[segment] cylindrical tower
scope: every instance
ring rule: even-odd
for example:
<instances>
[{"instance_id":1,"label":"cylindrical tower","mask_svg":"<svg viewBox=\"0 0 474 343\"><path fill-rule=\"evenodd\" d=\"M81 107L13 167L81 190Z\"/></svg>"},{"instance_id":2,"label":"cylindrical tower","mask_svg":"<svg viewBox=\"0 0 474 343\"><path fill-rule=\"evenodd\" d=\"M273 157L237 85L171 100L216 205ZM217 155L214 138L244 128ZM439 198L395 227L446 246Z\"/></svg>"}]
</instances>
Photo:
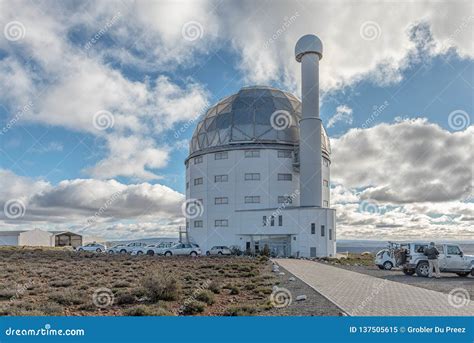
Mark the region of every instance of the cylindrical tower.
<instances>
[{"instance_id":1,"label":"cylindrical tower","mask_svg":"<svg viewBox=\"0 0 474 343\"><path fill-rule=\"evenodd\" d=\"M301 63L302 81L302 117L300 121L300 206L311 206L322 207L322 189L323 185L322 172L322 161L321 138L322 125L319 113L319 61L322 57L322 53L323 49L321 40L315 35L305 35L298 40L295 49L295 56L297 61Z\"/></svg>"}]
</instances>

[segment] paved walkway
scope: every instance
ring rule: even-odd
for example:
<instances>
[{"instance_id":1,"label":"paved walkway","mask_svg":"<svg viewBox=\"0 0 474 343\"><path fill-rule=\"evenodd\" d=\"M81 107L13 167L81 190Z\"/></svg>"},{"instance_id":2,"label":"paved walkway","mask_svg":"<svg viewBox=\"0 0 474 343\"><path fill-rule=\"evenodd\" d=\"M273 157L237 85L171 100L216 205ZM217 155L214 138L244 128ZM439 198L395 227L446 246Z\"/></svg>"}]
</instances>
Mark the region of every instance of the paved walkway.
<instances>
[{"instance_id":1,"label":"paved walkway","mask_svg":"<svg viewBox=\"0 0 474 343\"><path fill-rule=\"evenodd\" d=\"M314 261L291 259L275 259L274 261L317 291L334 303L351 316L474 316L474 301L462 298L462 290L458 293L461 297L452 297L447 294L400 283L346 270Z\"/></svg>"}]
</instances>

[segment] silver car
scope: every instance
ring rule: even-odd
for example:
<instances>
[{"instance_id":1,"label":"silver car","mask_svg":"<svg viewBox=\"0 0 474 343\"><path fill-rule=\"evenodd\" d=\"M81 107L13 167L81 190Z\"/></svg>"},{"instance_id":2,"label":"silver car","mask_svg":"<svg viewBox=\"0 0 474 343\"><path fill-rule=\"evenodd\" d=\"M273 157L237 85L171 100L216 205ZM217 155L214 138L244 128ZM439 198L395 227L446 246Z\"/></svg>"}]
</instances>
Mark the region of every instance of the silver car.
<instances>
[{"instance_id":1,"label":"silver car","mask_svg":"<svg viewBox=\"0 0 474 343\"><path fill-rule=\"evenodd\" d=\"M178 243L171 247L163 250L163 255L167 256L178 255L185 255L196 256L201 255L201 250L197 244L185 243Z\"/></svg>"},{"instance_id":2,"label":"silver car","mask_svg":"<svg viewBox=\"0 0 474 343\"><path fill-rule=\"evenodd\" d=\"M207 257L208 256L215 255L231 255L232 253L229 247L225 246L213 246L210 250L206 252Z\"/></svg>"},{"instance_id":3,"label":"silver car","mask_svg":"<svg viewBox=\"0 0 474 343\"><path fill-rule=\"evenodd\" d=\"M77 247L77 251L81 252L84 251L89 251L94 252L101 253L106 251L106 246L102 244L93 242L95 243L91 243L81 246Z\"/></svg>"}]
</instances>

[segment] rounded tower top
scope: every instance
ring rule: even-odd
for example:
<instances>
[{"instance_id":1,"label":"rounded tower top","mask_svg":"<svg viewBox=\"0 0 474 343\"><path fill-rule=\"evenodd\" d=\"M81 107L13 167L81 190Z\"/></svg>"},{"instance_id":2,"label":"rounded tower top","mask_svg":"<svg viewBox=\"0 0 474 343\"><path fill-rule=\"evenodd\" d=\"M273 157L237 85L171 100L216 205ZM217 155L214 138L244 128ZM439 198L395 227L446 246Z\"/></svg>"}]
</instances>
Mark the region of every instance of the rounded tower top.
<instances>
[{"instance_id":1,"label":"rounded tower top","mask_svg":"<svg viewBox=\"0 0 474 343\"><path fill-rule=\"evenodd\" d=\"M301 37L297 42L295 48L295 57L298 62L301 62L302 56L307 53L315 53L319 55L319 59L322 59L323 53L323 49L322 42L317 36L312 34L308 34Z\"/></svg>"}]
</instances>

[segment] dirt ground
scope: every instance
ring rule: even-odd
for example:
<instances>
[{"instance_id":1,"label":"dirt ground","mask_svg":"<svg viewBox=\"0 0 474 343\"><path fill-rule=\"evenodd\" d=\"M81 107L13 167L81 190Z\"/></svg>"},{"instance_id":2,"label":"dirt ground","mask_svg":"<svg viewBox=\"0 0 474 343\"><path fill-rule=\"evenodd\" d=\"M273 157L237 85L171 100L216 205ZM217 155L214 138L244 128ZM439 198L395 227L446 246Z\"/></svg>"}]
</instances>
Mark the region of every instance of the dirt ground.
<instances>
[{"instance_id":1,"label":"dirt ground","mask_svg":"<svg viewBox=\"0 0 474 343\"><path fill-rule=\"evenodd\" d=\"M14 248L0 248L0 315L77 315L81 316L124 315L268 315L272 305L269 299L273 287L278 280L275 274L271 272L271 263L265 258L231 257L170 257L115 255L84 253L52 249Z\"/></svg>"}]
</instances>

